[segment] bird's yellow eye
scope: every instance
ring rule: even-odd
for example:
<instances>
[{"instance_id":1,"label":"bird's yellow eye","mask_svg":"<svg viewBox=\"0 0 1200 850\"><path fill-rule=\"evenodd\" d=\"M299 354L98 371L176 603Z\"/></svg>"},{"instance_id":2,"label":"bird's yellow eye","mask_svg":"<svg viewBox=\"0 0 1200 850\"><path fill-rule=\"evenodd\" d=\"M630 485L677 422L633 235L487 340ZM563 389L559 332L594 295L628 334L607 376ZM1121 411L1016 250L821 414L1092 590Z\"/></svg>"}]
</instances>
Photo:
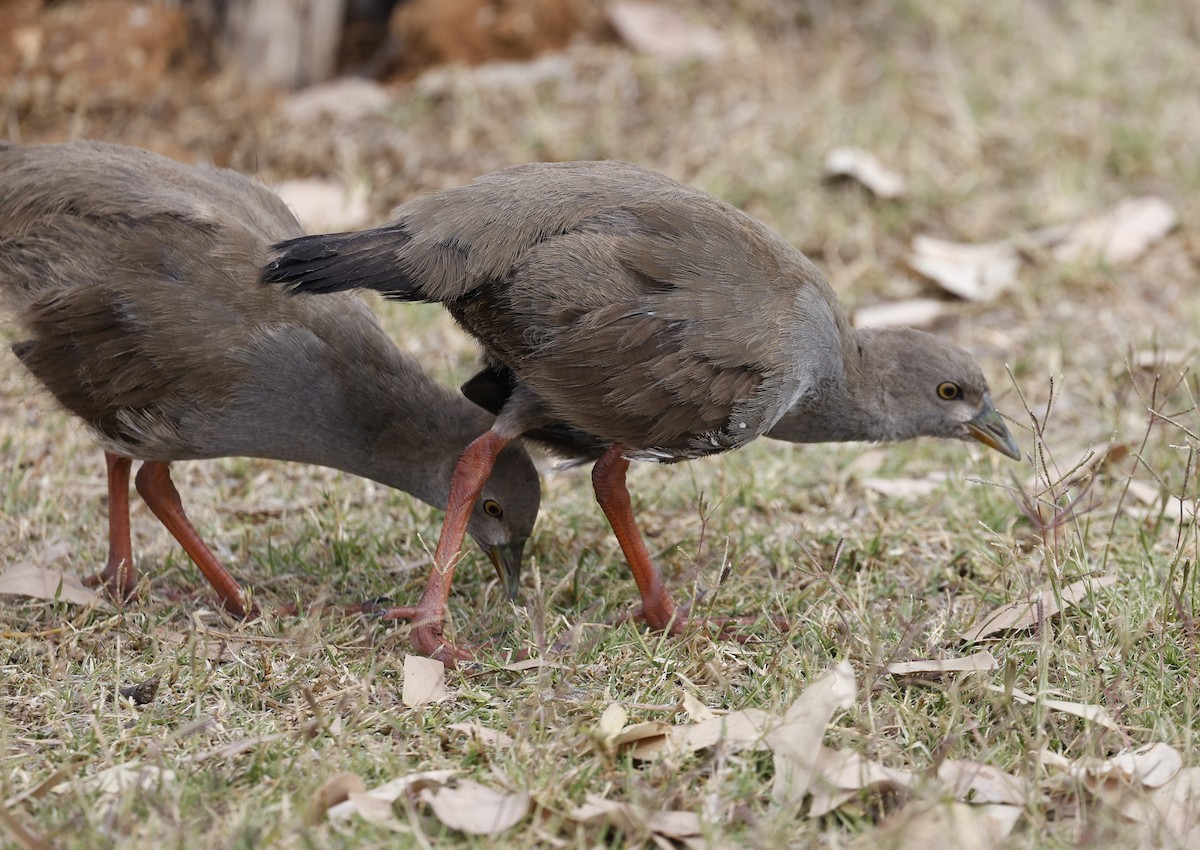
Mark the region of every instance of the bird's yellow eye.
<instances>
[{"instance_id":1,"label":"bird's yellow eye","mask_svg":"<svg viewBox=\"0 0 1200 850\"><path fill-rule=\"evenodd\" d=\"M946 381L939 384L937 388L937 393L940 399L945 400L953 400L961 397L962 393L961 389L958 384L950 381Z\"/></svg>"},{"instance_id":2,"label":"bird's yellow eye","mask_svg":"<svg viewBox=\"0 0 1200 850\"><path fill-rule=\"evenodd\" d=\"M498 518L503 515L503 509L497 501L490 499L488 499L483 502L483 508L486 514L492 517Z\"/></svg>"}]
</instances>

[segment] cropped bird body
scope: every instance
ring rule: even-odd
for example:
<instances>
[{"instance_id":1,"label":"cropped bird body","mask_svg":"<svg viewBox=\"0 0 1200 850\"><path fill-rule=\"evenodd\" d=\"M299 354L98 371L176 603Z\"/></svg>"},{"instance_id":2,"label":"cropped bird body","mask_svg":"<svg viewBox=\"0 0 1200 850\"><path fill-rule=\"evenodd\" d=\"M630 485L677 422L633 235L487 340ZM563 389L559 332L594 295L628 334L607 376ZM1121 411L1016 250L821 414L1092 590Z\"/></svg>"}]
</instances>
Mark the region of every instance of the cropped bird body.
<instances>
[{"instance_id":1,"label":"cropped bird body","mask_svg":"<svg viewBox=\"0 0 1200 850\"><path fill-rule=\"evenodd\" d=\"M303 229L280 199L263 186L228 170L187 166L136 148L83 142L62 145L24 146L0 143L0 297L21 333L12 349L27 369L69 410L92 427L109 460L110 558L99 579L119 598L132 594L135 582L128 528L128 482L131 460L146 461L137 475L137 489L209 578L230 612L248 614L239 586L200 539L184 514L167 468L175 460L248 456L331 466L408 492L431 505L445 508L452 471L461 451L494 423L491 416L428 377L414 360L397 349L366 305L353 296L302 301L256 284L271 242L303 235ZM541 485L525 451L512 445L469 522L469 530L489 554L511 592L538 509Z\"/></svg>"},{"instance_id":2,"label":"cropped bird body","mask_svg":"<svg viewBox=\"0 0 1200 850\"><path fill-rule=\"evenodd\" d=\"M463 513L471 507L498 451L521 434L540 439L568 456L595 460L593 487L638 582L644 618L655 628L677 631L683 624L634 522L624 478L629 459L673 462L735 449L766 433L797 441L906 439L920 435L979 439L1011 456L1017 451L990 401L986 382L971 357L941 340L912 331L855 331L824 278L799 251L744 212L659 174L619 162L580 162L516 166L484 176L469 185L411 201L398 209L391 225L362 232L298 238L279 244L263 280L313 294L368 287L400 300L440 301L482 346L485 368L463 391L499 415L493 428L462 454L452 483L450 503L426 591L416 608L396 609L396 617L413 617L416 648L450 663L470 655L442 637L443 611L462 537Z\"/></svg>"}]
</instances>

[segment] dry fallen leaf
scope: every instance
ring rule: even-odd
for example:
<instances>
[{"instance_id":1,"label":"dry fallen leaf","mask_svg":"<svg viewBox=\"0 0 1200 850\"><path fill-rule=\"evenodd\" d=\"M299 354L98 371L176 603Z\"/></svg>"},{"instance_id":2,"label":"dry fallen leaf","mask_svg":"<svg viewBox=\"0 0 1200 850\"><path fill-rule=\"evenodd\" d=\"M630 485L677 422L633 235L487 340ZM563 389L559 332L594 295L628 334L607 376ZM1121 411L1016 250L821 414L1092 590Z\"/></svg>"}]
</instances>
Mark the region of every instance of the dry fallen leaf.
<instances>
[{"instance_id":1,"label":"dry fallen leaf","mask_svg":"<svg viewBox=\"0 0 1200 850\"><path fill-rule=\"evenodd\" d=\"M1116 582L1116 576L1107 575L1096 578L1082 579L1062 588L1057 600L1052 589L1048 589L1036 595L1033 599L1012 603L998 608L981 618L979 625L962 635L963 642L971 643L1002 632L1033 627L1043 618L1048 618L1088 598L1092 592L1110 586Z\"/></svg>"},{"instance_id":2,"label":"dry fallen leaf","mask_svg":"<svg viewBox=\"0 0 1200 850\"><path fill-rule=\"evenodd\" d=\"M999 663L989 651L985 650L963 657L937 660L921 660L897 662L888 665L885 672L894 675L933 674L963 672L977 672L990 671L998 668Z\"/></svg>"},{"instance_id":3,"label":"dry fallen leaf","mask_svg":"<svg viewBox=\"0 0 1200 850\"><path fill-rule=\"evenodd\" d=\"M1131 780L1149 788L1161 787L1174 778L1183 766L1183 759L1179 752L1167 744L1159 742L1147 745L1120 753L1108 759L1108 763L1116 770L1121 772Z\"/></svg>"},{"instance_id":4,"label":"dry fallen leaf","mask_svg":"<svg viewBox=\"0 0 1200 850\"><path fill-rule=\"evenodd\" d=\"M400 777L363 793L351 793L346 801L330 807L326 813L330 819L347 819L357 814L368 817L363 810L369 807L374 815L378 813L377 804L384 804L389 812L392 803L406 793L420 791L430 787L444 784L458 773L458 769L442 769L438 770L423 771Z\"/></svg>"},{"instance_id":5,"label":"dry fallen leaf","mask_svg":"<svg viewBox=\"0 0 1200 850\"><path fill-rule=\"evenodd\" d=\"M1038 753L1038 761L1041 767L1051 770L1069 772L1073 765L1073 761L1059 753L1053 751L1048 748L1044 747Z\"/></svg>"},{"instance_id":6,"label":"dry fallen leaf","mask_svg":"<svg viewBox=\"0 0 1200 850\"><path fill-rule=\"evenodd\" d=\"M1115 808L1124 818L1140 823L1138 847L1157 850L1192 850L1200 845L1200 768L1180 768L1182 758L1178 752L1165 743L1155 743L1121 753L1107 760L1089 758L1073 761L1047 750L1042 751L1042 762L1062 773L1051 777L1047 785L1069 796L1081 787L1091 794L1098 802Z\"/></svg>"},{"instance_id":7,"label":"dry fallen leaf","mask_svg":"<svg viewBox=\"0 0 1200 850\"><path fill-rule=\"evenodd\" d=\"M57 540L47 544L38 550L32 561L36 564L46 567L59 562L69 566L71 558L74 552L74 547L66 541Z\"/></svg>"},{"instance_id":8,"label":"dry fallen leaf","mask_svg":"<svg viewBox=\"0 0 1200 850\"><path fill-rule=\"evenodd\" d=\"M772 789L772 800L779 805L799 804L808 792L813 776L815 766L821 753L825 729L835 711L852 706L856 695L856 687L853 668L843 660L808 686L798 699L788 709L781 724L769 730L765 740L773 752L775 772Z\"/></svg>"},{"instance_id":9,"label":"dry fallen leaf","mask_svg":"<svg viewBox=\"0 0 1200 850\"><path fill-rule=\"evenodd\" d=\"M640 0L616 0L607 4L606 13L610 24L624 43L636 52L671 60L697 58L706 59L717 56L725 51L725 42L721 35L711 28L690 23L678 10L662 4Z\"/></svg>"},{"instance_id":10,"label":"dry fallen leaf","mask_svg":"<svg viewBox=\"0 0 1200 850\"><path fill-rule=\"evenodd\" d=\"M1141 848L1157 850L1194 850L1200 846L1200 768L1189 768L1180 771L1168 782L1144 796L1127 798L1120 807L1123 816L1141 822Z\"/></svg>"},{"instance_id":11,"label":"dry fallen leaf","mask_svg":"<svg viewBox=\"0 0 1200 850\"><path fill-rule=\"evenodd\" d=\"M541 658L529 658L523 660L504 665L498 669L514 672L523 672L528 670L545 668L552 669L563 669L564 665Z\"/></svg>"},{"instance_id":12,"label":"dry fallen leaf","mask_svg":"<svg viewBox=\"0 0 1200 850\"><path fill-rule=\"evenodd\" d=\"M667 745L667 737L673 729L672 725L664 721L647 721L626 725L628 717L624 708L618 704L612 703L606 707L593 733L595 740L604 751L611 752L634 745L628 750L634 758L644 760L665 749Z\"/></svg>"},{"instance_id":13,"label":"dry fallen leaf","mask_svg":"<svg viewBox=\"0 0 1200 850\"><path fill-rule=\"evenodd\" d=\"M677 840L699 835L702 829L698 816L691 812L679 811L662 811L652 812L634 804L608 800L594 794L589 794L584 803L568 814L569 818L583 824L608 823L625 833L626 846L635 846L634 838L653 833Z\"/></svg>"},{"instance_id":14,"label":"dry fallen leaf","mask_svg":"<svg viewBox=\"0 0 1200 850\"><path fill-rule=\"evenodd\" d=\"M1086 788L1094 794L1101 796L1119 786L1124 787L1132 785L1148 788L1157 788L1169 782L1183 767L1182 756L1175 749L1164 743L1154 743L1132 750L1127 750L1103 761L1091 760L1081 760L1072 765L1070 773Z\"/></svg>"},{"instance_id":15,"label":"dry fallen leaf","mask_svg":"<svg viewBox=\"0 0 1200 850\"><path fill-rule=\"evenodd\" d=\"M648 824L652 833L676 840L680 840L701 835L701 828L700 819L695 813L675 810L652 811L649 818Z\"/></svg>"},{"instance_id":16,"label":"dry fallen leaf","mask_svg":"<svg viewBox=\"0 0 1200 850\"><path fill-rule=\"evenodd\" d=\"M1065 480L1066 486L1076 486L1085 485L1095 475L1106 474L1115 478L1126 477L1135 464L1131 460L1129 443L1111 442L1092 447L1086 457ZM1022 489L1039 490L1039 484L1037 480L1030 479Z\"/></svg>"},{"instance_id":17,"label":"dry fallen leaf","mask_svg":"<svg viewBox=\"0 0 1200 850\"><path fill-rule=\"evenodd\" d=\"M153 765L145 765L138 762L131 762L112 766L95 774L56 786L50 790L54 793L64 793L72 789L83 789L90 793L96 793L102 796L119 796L129 791L149 789L173 783L176 779L176 772Z\"/></svg>"},{"instance_id":18,"label":"dry fallen leaf","mask_svg":"<svg viewBox=\"0 0 1200 850\"><path fill-rule=\"evenodd\" d=\"M1040 704L1048 709L1074 715L1114 731L1120 731L1120 727L1103 707L1095 705L1055 699L1043 699ZM1022 699L1018 699L1032 705L1035 701L1033 697L1021 694ZM1014 690L1012 693L1015 698L1018 692Z\"/></svg>"},{"instance_id":19,"label":"dry fallen leaf","mask_svg":"<svg viewBox=\"0 0 1200 850\"><path fill-rule=\"evenodd\" d=\"M476 723L466 722L449 724L449 729L462 732L477 740L482 744L500 749L509 747L514 743L512 738L504 732L488 728Z\"/></svg>"},{"instance_id":20,"label":"dry fallen leaf","mask_svg":"<svg viewBox=\"0 0 1200 850\"><path fill-rule=\"evenodd\" d=\"M928 298L915 298L861 307L855 310L853 316L853 324L857 327L872 327L876 328L895 327L926 327L942 316L950 312L950 305L946 302Z\"/></svg>"},{"instance_id":21,"label":"dry fallen leaf","mask_svg":"<svg viewBox=\"0 0 1200 850\"><path fill-rule=\"evenodd\" d=\"M867 477L863 478L862 483L865 488L888 497L899 498L922 498L931 494L946 481L946 473L932 473L921 479L909 478L889 478Z\"/></svg>"},{"instance_id":22,"label":"dry fallen leaf","mask_svg":"<svg viewBox=\"0 0 1200 850\"><path fill-rule=\"evenodd\" d=\"M717 715L697 697L685 689L682 692L682 696L681 700L683 709L693 723L697 723L715 718Z\"/></svg>"},{"instance_id":23,"label":"dry fallen leaf","mask_svg":"<svg viewBox=\"0 0 1200 850\"><path fill-rule=\"evenodd\" d=\"M510 829L525 818L530 808L531 798L527 792L511 792L492 789L470 780L462 780L454 787L443 787L435 790L427 789L420 792L420 799L431 807L435 816L445 825L460 832L476 835L497 835Z\"/></svg>"},{"instance_id":24,"label":"dry fallen leaf","mask_svg":"<svg viewBox=\"0 0 1200 850\"><path fill-rule=\"evenodd\" d=\"M863 149L851 147L840 147L832 150L827 154L824 163L824 174L830 178L850 178L857 181L878 197L886 199L895 199L903 196L907 190L906 182L900 175L886 168L875 155Z\"/></svg>"},{"instance_id":25,"label":"dry fallen leaf","mask_svg":"<svg viewBox=\"0 0 1200 850\"><path fill-rule=\"evenodd\" d=\"M14 595L47 600L57 600L84 605L101 604L104 598L94 590L86 587L76 575L40 567L28 562L20 562L13 565L0 575L0 594Z\"/></svg>"},{"instance_id":26,"label":"dry fallen leaf","mask_svg":"<svg viewBox=\"0 0 1200 850\"><path fill-rule=\"evenodd\" d=\"M1159 487L1140 480L1131 480L1127 482L1129 494L1145 505L1145 507L1127 504L1124 509L1129 514L1136 517L1156 517L1161 514L1167 520L1183 519L1185 521L1197 515L1197 500L1185 501L1176 496L1164 493Z\"/></svg>"},{"instance_id":27,"label":"dry fallen leaf","mask_svg":"<svg viewBox=\"0 0 1200 850\"><path fill-rule=\"evenodd\" d=\"M596 726L595 735L601 740L609 744L626 724L628 716L626 711L620 704L611 703L604 710Z\"/></svg>"},{"instance_id":28,"label":"dry fallen leaf","mask_svg":"<svg viewBox=\"0 0 1200 850\"><path fill-rule=\"evenodd\" d=\"M1052 245L1055 259L1061 262L1070 262L1080 260L1097 260L1113 264L1130 262L1140 256L1155 242L1162 238L1177 225L1178 217L1171 205L1159 196L1146 196L1123 200L1107 211L1074 224L1046 229L1031 235L1036 239Z\"/></svg>"},{"instance_id":29,"label":"dry fallen leaf","mask_svg":"<svg viewBox=\"0 0 1200 850\"><path fill-rule=\"evenodd\" d=\"M448 695L445 685L445 667L439 660L419 656L406 655L404 661L402 701L405 706L414 707L444 700Z\"/></svg>"},{"instance_id":30,"label":"dry fallen leaf","mask_svg":"<svg viewBox=\"0 0 1200 850\"><path fill-rule=\"evenodd\" d=\"M939 779L949 786L956 799L977 804L993 803L1025 806L1030 800L1030 785L1025 779L1002 771L990 765L976 762L948 759L939 765L937 774Z\"/></svg>"},{"instance_id":31,"label":"dry fallen leaf","mask_svg":"<svg viewBox=\"0 0 1200 850\"><path fill-rule=\"evenodd\" d=\"M931 279L947 291L964 299L974 301L992 301L1015 284L1020 261L1016 248L1009 242L970 244L957 243L919 235L913 239L912 250L907 259L909 266L915 271Z\"/></svg>"},{"instance_id":32,"label":"dry fallen leaf","mask_svg":"<svg viewBox=\"0 0 1200 850\"><path fill-rule=\"evenodd\" d=\"M1129 494L1141 502L1148 505L1157 505L1161 499L1162 493L1159 487L1144 481L1134 479L1130 480L1126 483Z\"/></svg>"},{"instance_id":33,"label":"dry fallen leaf","mask_svg":"<svg viewBox=\"0 0 1200 850\"><path fill-rule=\"evenodd\" d=\"M1002 687L993 685L985 685L987 690L1001 694L1008 693L1017 702L1025 704L1038 704L1047 709L1073 715L1097 724L1114 731L1120 731L1120 728L1103 707L1096 705L1045 697L1040 699L1016 689L1009 691Z\"/></svg>"},{"instance_id":34,"label":"dry fallen leaf","mask_svg":"<svg viewBox=\"0 0 1200 850\"><path fill-rule=\"evenodd\" d=\"M1002 845L1021 814L1021 809L1014 806L975 806L963 803L919 800L910 802L884 819L877 828L861 835L848 846L852 848L888 848L892 850L923 850L952 847L956 850L989 850Z\"/></svg>"},{"instance_id":35,"label":"dry fallen leaf","mask_svg":"<svg viewBox=\"0 0 1200 850\"><path fill-rule=\"evenodd\" d=\"M1162 513L1164 519L1188 522L1200 513L1200 500L1184 500L1172 495L1168 495Z\"/></svg>"},{"instance_id":36,"label":"dry fallen leaf","mask_svg":"<svg viewBox=\"0 0 1200 850\"><path fill-rule=\"evenodd\" d=\"M626 726L612 739L611 744L615 749L631 744L639 743L645 740L662 738L664 740L674 727L665 721L645 721L639 723Z\"/></svg>"},{"instance_id":37,"label":"dry fallen leaf","mask_svg":"<svg viewBox=\"0 0 1200 850\"><path fill-rule=\"evenodd\" d=\"M396 816L392 803L371 795L370 792L353 792L348 795L347 801L338 806L347 806L352 813L373 826L384 828L399 832L408 832L407 828L403 826ZM327 812L328 817L333 818L331 814Z\"/></svg>"},{"instance_id":38,"label":"dry fallen leaf","mask_svg":"<svg viewBox=\"0 0 1200 850\"><path fill-rule=\"evenodd\" d=\"M866 791L876 794L894 793L908 788L914 780L910 771L887 767L871 760L854 751L840 751L822 747L817 760L811 785L812 799L808 813L809 817L818 817L836 809Z\"/></svg>"},{"instance_id":39,"label":"dry fallen leaf","mask_svg":"<svg viewBox=\"0 0 1200 850\"><path fill-rule=\"evenodd\" d=\"M1015 243L1022 242L1049 247L1057 261L1097 260L1114 264L1133 261L1177 225L1178 217L1173 208L1159 196L1125 199L1106 212L1074 224L1050 227L1022 234L1012 240L978 244L956 243L919 235L914 238L908 264L915 271L933 280L948 291L965 299L977 301L991 301L1014 285L1021 260Z\"/></svg>"},{"instance_id":40,"label":"dry fallen leaf","mask_svg":"<svg viewBox=\"0 0 1200 850\"><path fill-rule=\"evenodd\" d=\"M310 802L310 811L313 821L323 817L330 808L348 799L351 794L358 793L365 793L367 789L363 780L355 774L348 772L340 772L333 775L324 781L314 794Z\"/></svg>"},{"instance_id":41,"label":"dry fallen leaf","mask_svg":"<svg viewBox=\"0 0 1200 850\"><path fill-rule=\"evenodd\" d=\"M880 469L889 455L886 451L876 448L864 450L848 464L844 467L846 474L860 477L869 477Z\"/></svg>"},{"instance_id":42,"label":"dry fallen leaf","mask_svg":"<svg viewBox=\"0 0 1200 850\"><path fill-rule=\"evenodd\" d=\"M413 92L425 98L438 99L456 96L468 90L480 95L497 95L509 92L516 94L532 94L536 87L571 81L575 78L575 66L564 54L548 54L537 58L522 60L494 60L475 65L444 64L431 67L422 72L410 85Z\"/></svg>"},{"instance_id":43,"label":"dry fallen leaf","mask_svg":"<svg viewBox=\"0 0 1200 850\"><path fill-rule=\"evenodd\" d=\"M28 800L35 800L42 799L56 787L69 781L75 770L64 767L55 770L31 788L8 798L0 804L0 812L6 808L11 809L19 803Z\"/></svg>"},{"instance_id":44,"label":"dry fallen leaf","mask_svg":"<svg viewBox=\"0 0 1200 850\"><path fill-rule=\"evenodd\" d=\"M635 742L625 751L632 759L640 761L648 761L663 753L672 750L671 729L667 729L666 734L655 736L645 737Z\"/></svg>"},{"instance_id":45,"label":"dry fallen leaf","mask_svg":"<svg viewBox=\"0 0 1200 850\"><path fill-rule=\"evenodd\" d=\"M674 727L670 735L671 744L686 752L712 747L719 743L727 752L767 749L764 738L767 728L776 721L773 716L758 709L750 708L734 712L695 724L688 724Z\"/></svg>"}]
</instances>

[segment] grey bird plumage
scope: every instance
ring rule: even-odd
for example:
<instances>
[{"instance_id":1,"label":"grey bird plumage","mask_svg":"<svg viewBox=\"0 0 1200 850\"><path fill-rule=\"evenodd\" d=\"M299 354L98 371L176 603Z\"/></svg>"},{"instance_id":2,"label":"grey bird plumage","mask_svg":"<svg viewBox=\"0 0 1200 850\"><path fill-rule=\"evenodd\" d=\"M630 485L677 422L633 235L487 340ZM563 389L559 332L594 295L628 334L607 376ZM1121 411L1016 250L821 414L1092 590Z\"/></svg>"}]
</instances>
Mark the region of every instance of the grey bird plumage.
<instances>
[{"instance_id":1,"label":"grey bird plumage","mask_svg":"<svg viewBox=\"0 0 1200 850\"><path fill-rule=\"evenodd\" d=\"M483 344L487 368L463 389L496 414L520 383L537 396L525 415L532 435L571 457L594 458L611 442L625 446L632 458L671 461L735 448L760 435L794 442L893 441L925 436L980 440L1013 458L1020 455L991 402L987 381L970 355L945 340L912 329L853 329L828 282L802 253L744 212L657 173L620 162L578 162L514 166L479 178L469 185L416 199L399 208L391 225L356 233L307 236L281 244L264 277L309 293L371 288L393 299L439 301ZM958 387L952 398L938 393L943 385Z\"/></svg>"},{"instance_id":2,"label":"grey bird plumage","mask_svg":"<svg viewBox=\"0 0 1200 850\"><path fill-rule=\"evenodd\" d=\"M428 377L416 361L396 348L367 306L352 296L303 301L256 284L271 242L304 235L299 223L279 198L256 182L227 170L188 166L136 148L88 142L39 146L0 144L0 296L20 335L12 348L26 368L70 411L86 421L107 451L135 459L158 461L248 456L323 465L362 475L444 509L452 470L460 450L491 425L492 417ZM501 459L503 466L473 514L469 531L493 558L506 558L510 589L538 510L541 487L528 454L514 444Z\"/></svg>"}]
</instances>

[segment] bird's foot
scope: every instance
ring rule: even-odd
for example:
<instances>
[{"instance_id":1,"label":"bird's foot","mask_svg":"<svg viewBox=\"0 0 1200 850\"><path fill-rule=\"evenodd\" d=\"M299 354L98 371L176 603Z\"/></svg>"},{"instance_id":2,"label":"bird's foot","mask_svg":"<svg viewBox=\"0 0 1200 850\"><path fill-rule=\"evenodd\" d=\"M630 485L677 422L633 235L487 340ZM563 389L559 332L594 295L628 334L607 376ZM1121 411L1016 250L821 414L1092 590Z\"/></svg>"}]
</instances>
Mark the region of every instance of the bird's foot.
<instances>
[{"instance_id":1,"label":"bird's foot","mask_svg":"<svg viewBox=\"0 0 1200 850\"><path fill-rule=\"evenodd\" d=\"M442 623L426 623L421 625L414 625L410 633L410 639L414 647L419 654L441 661L447 668L454 669L460 665L475 662L475 648L452 644L442 636Z\"/></svg>"},{"instance_id":2,"label":"bird's foot","mask_svg":"<svg viewBox=\"0 0 1200 850\"><path fill-rule=\"evenodd\" d=\"M101 572L84 577L81 582L87 587L103 587L110 597L119 605L134 601L137 597L136 587L138 580L138 574L132 563L127 559L123 558L115 562L111 558Z\"/></svg>"},{"instance_id":3,"label":"bird's foot","mask_svg":"<svg viewBox=\"0 0 1200 850\"><path fill-rule=\"evenodd\" d=\"M413 622L410 634L410 641L418 654L441 661L447 667L453 669L464 663L474 662L476 647L454 645L443 637L444 622L441 616L435 616L417 606L395 606L375 611L373 615L382 620L408 620Z\"/></svg>"},{"instance_id":4,"label":"bird's foot","mask_svg":"<svg viewBox=\"0 0 1200 850\"><path fill-rule=\"evenodd\" d=\"M250 621L261 617L261 610L257 603L250 600L248 606L245 601L245 595L243 594L241 599L221 596L220 600L225 611L238 619L245 621Z\"/></svg>"}]
</instances>

